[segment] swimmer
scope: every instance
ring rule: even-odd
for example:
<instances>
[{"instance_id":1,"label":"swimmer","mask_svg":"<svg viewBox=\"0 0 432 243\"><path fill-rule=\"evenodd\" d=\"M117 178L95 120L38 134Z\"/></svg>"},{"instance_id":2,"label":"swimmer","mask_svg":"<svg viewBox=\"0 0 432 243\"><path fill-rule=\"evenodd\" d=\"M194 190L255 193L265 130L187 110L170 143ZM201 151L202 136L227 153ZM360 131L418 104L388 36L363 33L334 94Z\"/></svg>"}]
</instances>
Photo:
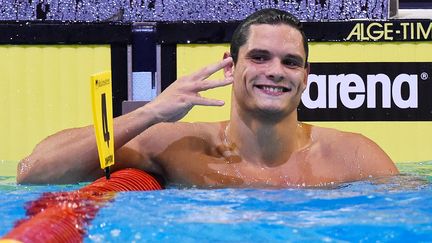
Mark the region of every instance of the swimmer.
<instances>
[{"instance_id":1,"label":"swimmer","mask_svg":"<svg viewBox=\"0 0 432 243\"><path fill-rule=\"evenodd\" d=\"M306 88L309 69L307 40L299 22L294 16L281 10L265 9L256 12L245 19L236 30L233 36L229 52L224 53L223 60L175 81L153 101L134 111L116 118L114 122L116 161L112 171L128 167L137 168L160 176L167 182L188 187L215 188L231 187L276 188L322 185L347 182L398 174L398 170L387 154L375 143L362 135L309 125L298 121L297 110L302 93ZM99 165L93 126L69 129L48 137L38 144L30 155L19 162L17 179L18 183L70 183L93 180L104 175ZM210 106L222 106L222 101L200 97L199 92L233 83L230 121L206 123L202 122L190 123L177 122L195 105ZM209 76L222 69L226 77L222 80L208 80Z\"/></svg>"}]
</instances>

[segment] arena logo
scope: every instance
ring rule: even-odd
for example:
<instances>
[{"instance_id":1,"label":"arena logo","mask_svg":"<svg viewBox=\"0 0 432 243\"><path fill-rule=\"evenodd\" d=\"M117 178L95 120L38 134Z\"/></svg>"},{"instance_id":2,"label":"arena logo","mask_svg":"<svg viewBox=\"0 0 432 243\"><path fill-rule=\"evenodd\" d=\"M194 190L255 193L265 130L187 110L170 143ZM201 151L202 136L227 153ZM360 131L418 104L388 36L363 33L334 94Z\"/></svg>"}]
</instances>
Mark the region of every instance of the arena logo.
<instances>
[{"instance_id":1,"label":"arena logo","mask_svg":"<svg viewBox=\"0 0 432 243\"><path fill-rule=\"evenodd\" d=\"M380 108L399 108L403 109L412 108L418 108L418 81L419 75L403 73L397 75L393 80L387 75L383 73L373 74L367 74L365 80L360 75L353 73L348 74L322 75L310 74L308 78L308 85L302 96L302 102L305 107L312 109L339 108L338 104L342 105L344 108L355 109L365 106L372 109L377 108L377 97L381 99Z\"/></svg>"}]
</instances>

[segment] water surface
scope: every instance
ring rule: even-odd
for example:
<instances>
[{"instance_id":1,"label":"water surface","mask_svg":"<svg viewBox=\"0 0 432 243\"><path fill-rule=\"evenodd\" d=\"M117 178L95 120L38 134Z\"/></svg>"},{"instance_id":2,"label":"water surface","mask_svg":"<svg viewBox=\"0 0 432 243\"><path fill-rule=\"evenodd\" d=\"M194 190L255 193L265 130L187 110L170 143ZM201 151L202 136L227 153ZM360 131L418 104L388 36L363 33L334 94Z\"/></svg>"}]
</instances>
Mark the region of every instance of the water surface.
<instances>
[{"instance_id":1,"label":"water surface","mask_svg":"<svg viewBox=\"0 0 432 243\"><path fill-rule=\"evenodd\" d=\"M176 242L246 242L327 241L345 242L358 241L400 241L408 239L412 241L432 241L432 161L420 163L399 163L398 167L403 174L389 178L378 178L365 181L343 184L331 189L304 189L300 188L276 190L250 189L219 189L209 190L169 188L163 191L118 193L115 199L104 206L88 228L84 242L144 242L149 241ZM13 226L15 221L25 217L25 203L38 198L43 192L76 190L86 184L33 186L16 185L13 176L0 176L0 236L6 234Z\"/></svg>"}]
</instances>

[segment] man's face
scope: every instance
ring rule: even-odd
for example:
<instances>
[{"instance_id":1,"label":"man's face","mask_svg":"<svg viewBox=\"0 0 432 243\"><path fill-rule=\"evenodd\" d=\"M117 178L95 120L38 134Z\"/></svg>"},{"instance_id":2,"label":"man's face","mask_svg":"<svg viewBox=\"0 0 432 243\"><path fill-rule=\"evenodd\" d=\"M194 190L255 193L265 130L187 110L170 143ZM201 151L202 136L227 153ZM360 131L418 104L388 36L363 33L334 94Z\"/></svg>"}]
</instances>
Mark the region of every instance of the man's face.
<instances>
[{"instance_id":1,"label":"man's face","mask_svg":"<svg viewBox=\"0 0 432 243\"><path fill-rule=\"evenodd\" d=\"M274 25L260 24L250 26L249 34L247 42L239 49L238 59L233 71L234 82L233 86L235 102L240 108L254 112L255 111L267 115L285 115L290 113L297 108L300 101L301 95L306 86L308 70L305 67L305 53L302 36L300 32L292 27L284 24Z\"/></svg>"}]
</instances>

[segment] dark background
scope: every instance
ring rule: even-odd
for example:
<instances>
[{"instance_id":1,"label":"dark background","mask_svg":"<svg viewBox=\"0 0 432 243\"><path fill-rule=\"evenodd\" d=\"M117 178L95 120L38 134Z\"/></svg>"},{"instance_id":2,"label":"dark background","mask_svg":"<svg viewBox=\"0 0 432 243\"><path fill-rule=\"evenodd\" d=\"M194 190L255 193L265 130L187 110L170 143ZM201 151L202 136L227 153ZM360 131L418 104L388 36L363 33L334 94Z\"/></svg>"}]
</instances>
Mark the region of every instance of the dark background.
<instances>
[{"instance_id":1,"label":"dark background","mask_svg":"<svg viewBox=\"0 0 432 243\"><path fill-rule=\"evenodd\" d=\"M430 0L414 0L416 1L408 0L399 0L399 8L418 9L432 9L432 1Z\"/></svg>"}]
</instances>

